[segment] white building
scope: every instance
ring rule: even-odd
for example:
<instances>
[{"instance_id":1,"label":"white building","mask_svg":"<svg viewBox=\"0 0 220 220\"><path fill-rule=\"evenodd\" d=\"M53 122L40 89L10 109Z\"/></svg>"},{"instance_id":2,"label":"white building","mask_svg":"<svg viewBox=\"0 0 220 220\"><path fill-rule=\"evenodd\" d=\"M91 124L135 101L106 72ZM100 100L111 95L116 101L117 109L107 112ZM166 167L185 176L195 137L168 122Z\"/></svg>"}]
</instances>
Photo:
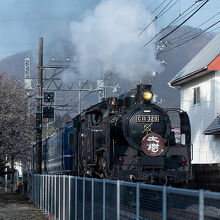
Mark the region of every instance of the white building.
<instances>
[{"instance_id":1,"label":"white building","mask_svg":"<svg viewBox=\"0 0 220 220\"><path fill-rule=\"evenodd\" d=\"M180 94L181 104L180 108L184 110L188 113L190 119L191 127L193 150L193 158L192 163L220 163L220 118L218 118L220 115L220 34L219 34L208 44L173 78L170 83L171 86L180 88Z\"/></svg>"}]
</instances>

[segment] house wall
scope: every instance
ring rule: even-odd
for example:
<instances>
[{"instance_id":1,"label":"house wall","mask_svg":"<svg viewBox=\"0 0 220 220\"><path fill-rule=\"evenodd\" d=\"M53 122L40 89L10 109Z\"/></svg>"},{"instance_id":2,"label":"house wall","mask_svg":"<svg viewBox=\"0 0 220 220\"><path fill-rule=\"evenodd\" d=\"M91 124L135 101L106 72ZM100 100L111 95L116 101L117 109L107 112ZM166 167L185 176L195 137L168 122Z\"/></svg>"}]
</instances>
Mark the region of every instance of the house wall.
<instances>
[{"instance_id":1,"label":"house wall","mask_svg":"<svg viewBox=\"0 0 220 220\"><path fill-rule=\"evenodd\" d=\"M215 112L216 116L219 116L220 114L220 71L216 71L215 74L215 95L216 93L215 100Z\"/></svg>"},{"instance_id":2,"label":"house wall","mask_svg":"<svg viewBox=\"0 0 220 220\"><path fill-rule=\"evenodd\" d=\"M220 71L216 71L218 72L213 72L184 84L181 88L181 109L185 110L189 115L191 126L192 137L193 151L193 158L192 163L216 163L220 162L220 137L213 135L207 135L203 134L204 131L216 117L219 112L220 114L220 98L217 97L220 95ZM193 89L196 87L200 87L200 104L194 105L193 102L193 96L194 98Z\"/></svg>"}]
</instances>

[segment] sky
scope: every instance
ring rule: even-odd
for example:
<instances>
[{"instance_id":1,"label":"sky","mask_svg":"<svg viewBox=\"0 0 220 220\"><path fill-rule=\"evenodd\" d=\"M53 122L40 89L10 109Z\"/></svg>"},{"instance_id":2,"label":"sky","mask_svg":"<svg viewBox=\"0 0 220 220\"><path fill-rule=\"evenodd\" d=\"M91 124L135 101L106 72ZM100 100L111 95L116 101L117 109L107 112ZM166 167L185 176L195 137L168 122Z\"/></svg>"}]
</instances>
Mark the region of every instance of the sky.
<instances>
[{"instance_id":1,"label":"sky","mask_svg":"<svg viewBox=\"0 0 220 220\"><path fill-rule=\"evenodd\" d=\"M22 51L36 49L38 46L39 37L44 37L44 41L49 41L53 38L71 39L71 26L72 22L79 22L99 5L102 0L18 0L9 0L5 1L0 1L0 6L1 10L0 17L0 60L6 57ZM176 2L176 4L162 16L157 19L157 22L153 22L158 32L160 28L166 27L172 19L176 17L194 2L194 0L181 0L177 1L173 0L170 5ZM220 0L209 0L209 2L191 19L185 24L196 27L220 11ZM141 0L147 11L151 14L164 0ZM200 27L205 28L220 19L220 13L208 23ZM152 14L153 19L170 0L167 0L159 9ZM214 27L220 27L220 23ZM217 33L220 29L214 29ZM150 22L146 21L146 25ZM118 0L119 2L124 0Z\"/></svg>"}]
</instances>

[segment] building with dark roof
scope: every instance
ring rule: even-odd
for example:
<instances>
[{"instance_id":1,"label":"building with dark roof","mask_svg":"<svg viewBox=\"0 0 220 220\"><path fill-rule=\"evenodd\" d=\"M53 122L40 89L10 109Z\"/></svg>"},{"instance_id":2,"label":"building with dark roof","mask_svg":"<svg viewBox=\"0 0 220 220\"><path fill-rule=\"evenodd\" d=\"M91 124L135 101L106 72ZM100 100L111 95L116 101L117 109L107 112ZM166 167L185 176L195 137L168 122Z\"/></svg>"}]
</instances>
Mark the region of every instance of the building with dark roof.
<instances>
[{"instance_id":1,"label":"building with dark roof","mask_svg":"<svg viewBox=\"0 0 220 220\"><path fill-rule=\"evenodd\" d=\"M169 82L170 86L180 88L180 101L181 109L185 110L189 115L191 126L193 150L193 159L192 163L220 163L220 123L219 119L220 111L220 43L220 33L215 38L208 43L175 77Z\"/></svg>"},{"instance_id":2,"label":"building with dark roof","mask_svg":"<svg viewBox=\"0 0 220 220\"><path fill-rule=\"evenodd\" d=\"M209 126L205 129L204 134L209 135L220 135L220 116L219 116L215 118Z\"/></svg>"}]
</instances>

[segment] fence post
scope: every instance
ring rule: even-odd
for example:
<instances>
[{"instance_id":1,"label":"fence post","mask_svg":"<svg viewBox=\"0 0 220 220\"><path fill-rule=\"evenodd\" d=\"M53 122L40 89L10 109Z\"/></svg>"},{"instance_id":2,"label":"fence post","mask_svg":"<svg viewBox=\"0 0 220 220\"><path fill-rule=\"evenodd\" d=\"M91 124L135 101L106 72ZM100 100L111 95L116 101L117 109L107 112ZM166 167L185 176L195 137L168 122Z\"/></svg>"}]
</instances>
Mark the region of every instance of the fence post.
<instances>
[{"instance_id":1,"label":"fence post","mask_svg":"<svg viewBox=\"0 0 220 220\"><path fill-rule=\"evenodd\" d=\"M163 189L163 220L166 220L167 218L167 188L164 184Z\"/></svg>"},{"instance_id":2,"label":"fence post","mask_svg":"<svg viewBox=\"0 0 220 220\"><path fill-rule=\"evenodd\" d=\"M34 188L33 193L33 200L35 204L35 189L36 191L35 187L36 189L35 180L35 176L34 174L33 183L34 187L32 188Z\"/></svg>"},{"instance_id":3,"label":"fence post","mask_svg":"<svg viewBox=\"0 0 220 220\"><path fill-rule=\"evenodd\" d=\"M83 220L85 220L85 178L83 178Z\"/></svg>"},{"instance_id":4,"label":"fence post","mask_svg":"<svg viewBox=\"0 0 220 220\"><path fill-rule=\"evenodd\" d=\"M63 175L63 219L65 219L65 175Z\"/></svg>"},{"instance_id":5,"label":"fence post","mask_svg":"<svg viewBox=\"0 0 220 220\"><path fill-rule=\"evenodd\" d=\"M54 214L53 199L54 201L54 184L53 177L51 174L51 213Z\"/></svg>"},{"instance_id":6,"label":"fence post","mask_svg":"<svg viewBox=\"0 0 220 220\"><path fill-rule=\"evenodd\" d=\"M54 179L55 179L54 184L54 219L57 219L57 200L56 202L57 196L57 177L55 174Z\"/></svg>"},{"instance_id":7,"label":"fence post","mask_svg":"<svg viewBox=\"0 0 220 220\"><path fill-rule=\"evenodd\" d=\"M104 178L103 181L103 220L105 220L105 209L106 195L106 183Z\"/></svg>"},{"instance_id":8,"label":"fence post","mask_svg":"<svg viewBox=\"0 0 220 220\"><path fill-rule=\"evenodd\" d=\"M38 205L37 202L37 192L38 188L37 183L37 177L38 173L35 177L35 186L36 184L35 190L36 188L35 193L36 191L35 198L35 204Z\"/></svg>"},{"instance_id":9,"label":"fence post","mask_svg":"<svg viewBox=\"0 0 220 220\"><path fill-rule=\"evenodd\" d=\"M77 220L77 183L78 185L77 177L75 177L75 220Z\"/></svg>"},{"instance_id":10,"label":"fence post","mask_svg":"<svg viewBox=\"0 0 220 220\"><path fill-rule=\"evenodd\" d=\"M48 177L48 199L47 197L48 205L48 215L50 215L50 183L51 185L50 180L50 174Z\"/></svg>"},{"instance_id":11,"label":"fence post","mask_svg":"<svg viewBox=\"0 0 220 220\"><path fill-rule=\"evenodd\" d=\"M137 182L136 185L136 220L139 220L140 210L140 183Z\"/></svg>"},{"instance_id":12,"label":"fence post","mask_svg":"<svg viewBox=\"0 0 220 220\"><path fill-rule=\"evenodd\" d=\"M35 197L34 195L35 199L34 200L35 204L37 204L36 200L37 188L36 184L37 186L36 181L36 174L34 179L35 187Z\"/></svg>"},{"instance_id":13,"label":"fence post","mask_svg":"<svg viewBox=\"0 0 220 220\"><path fill-rule=\"evenodd\" d=\"M92 193L91 200L91 220L94 220L94 180L92 177L92 182L91 186L92 190L91 188Z\"/></svg>"},{"instance_id":14,"label":"fence post","mask_svg":"<svg viewBox=\"0 0 220 220\"><path fill-rule=\"evenodd\" d=\"M34 176L33 174L32 181L32 200L34 203L34 197L35 193L34 188Z\"/></svg>"},{"instance_id":15,"label":"fence post","mask_svg":"<svg viewBox=\"0 0 220 220\"><path fill-rule=\"evenodd\" d=\"M69 213L68 214L69 218L68 216L69 220L71 219L71 215L70 217L71 213L70 211L71 205L71 177L69 174L69 193L68 191L69 198L68 196L69 199L69 201L68 204L69 202L68 206L69 204L68 209Z\"/></svg>"},{"instance_id":16,"label":"fence post","mask_svg":"<svg viewBox=\"0 0 220 220\"><path fill-rule=\"evenodd\" d=\"M37 202L37 177L38 173L35 177L35 204L38 205Z\"/></svg>"},{"instance_id":17,"label":"fence post","mask_svg":"<svg viewBox=\"0 0 220 220\"><path fill-rule=\"evenodd\" d=\"M120 220L120 180L117 180L117 220Z\"/></svg>"},{"instance_id":18,"label":"fence post","mask_svg":"<svg viewBox=\"0 0 220 220\"><path fill-rule=\"evenodd\" d=\"M32 176L32 193L31 198L32 196L32 200L33 202L34 190L34 173Z\"/></svg>"},{"instance_id":19,"label":"fence post","mask_svg":"<svg viewBox=\"0 0 220 220\"><path fill-rule=\"evenodd\" d=\"M43 205L42 210L44 210L45 200L45 190L44 192L45 188L45 177L44 179L45 176L43 174L42 178L43 176L43 191L42 189L43 193L43 202L42 200Z\"/></svg>"},{"instance_id":20,"label":"fence post","mask_svg":"<svg viewBox=\"0 0 220 220\"><path fill-rule=\"evenodd\" d=\"M40 208L40 176L39 174L37 178L38 186L38 208Z\"/></svg>"},{"instance_id":21,"label":"fence post","mask_svg":"<svg viewBox=\"0 0 220 220\"><path fill-rule=\"evenodd\" d=\"M59 202L58 212L59 214L58 215L58 219L60 220L61 216L60 206L61 204L60 203L61 191L60 187L61 189L60 182L60 174L59 177L59 184L58 182L59 186L59 200L58 198Z\"/></svg>"},{"instance_id":22,"label":"fence post","mask_svg":"<svg viewBox=\"0 0 220 220\"><path fill-rule=\"evenodd\" d=\"M45 214L47 212L48 200L48 179L46 174L45 177L46 178L45 181Z\"/></svg>"},{"instance_id":23,"label":"fence post","mask_svg":"<svg viewBox=\"0 0 220 220\"><path fill-rule=\"evenodd\" d=\"M43 210L43 176L41 174L41 210Z\"/></svg>"},{"instance_id":24,"label":"fence post","mask_svg":"<svg viewBox=\"0 0 220 220\"><path fill-rule=\"evenodd\" d=\"M202 190L199 190L199 218L200 220L204 220L204 190L200 189Z\"/></svg>"},{"instance_id":25,"label":"fence post","mask_svg":"<svg viewBox=\"0 0 220 220\"><path fill-rule=\"evenodd\" d=\"M41 174L39 178L40 178L39 182L40 180L40 209L42 209L42 177Z\"/></svg>"}]
</instances>

